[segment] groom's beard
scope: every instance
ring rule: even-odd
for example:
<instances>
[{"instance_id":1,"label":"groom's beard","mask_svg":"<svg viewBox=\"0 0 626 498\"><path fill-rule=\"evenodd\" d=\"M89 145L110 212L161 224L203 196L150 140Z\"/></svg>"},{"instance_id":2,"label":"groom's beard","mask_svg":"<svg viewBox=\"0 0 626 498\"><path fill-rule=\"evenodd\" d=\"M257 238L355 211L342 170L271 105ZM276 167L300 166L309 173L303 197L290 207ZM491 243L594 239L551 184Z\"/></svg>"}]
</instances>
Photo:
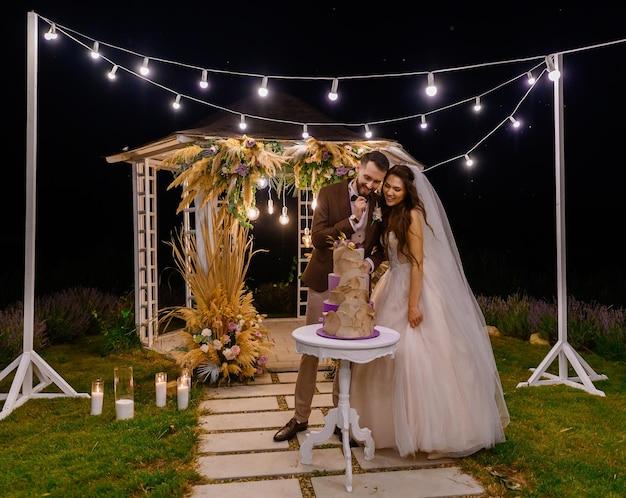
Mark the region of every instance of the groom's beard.
<instances>
[{"instance_id":1,"label":"groom's beard","mask_svg":"<svg viewBox=\"0 0 626 498\"><path fill-rule=\"evenodd\" d=\"M355 180L356 184L356 189L359 195L365 197L369 197L370 195L374 190L370 190L365 183L360 183L358 179L358 178Z\"/></svg>"}]
</instances>

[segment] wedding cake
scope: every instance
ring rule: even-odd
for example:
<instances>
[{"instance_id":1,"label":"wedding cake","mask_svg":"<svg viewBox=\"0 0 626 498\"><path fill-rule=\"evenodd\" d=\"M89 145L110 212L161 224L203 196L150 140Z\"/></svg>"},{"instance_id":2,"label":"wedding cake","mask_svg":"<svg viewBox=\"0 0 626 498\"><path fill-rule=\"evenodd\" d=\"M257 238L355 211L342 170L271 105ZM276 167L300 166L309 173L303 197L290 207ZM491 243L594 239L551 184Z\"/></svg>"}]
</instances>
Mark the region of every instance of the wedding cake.
<instances>
[{"instance_id":1,"label":"wedding cake","mask_svg":"<svg viewBox=\"0 0 626 498\"><path fill-rule=\"evenodd\" d=\"M369 299L369 274L364 263L364 249L356 247L353 242L344 239L335 243L333 254L333 273L328 275L328 286L330 293L329 299L325 300L323 304L323 331L325 335L345 339L371 338L375 336L374 332L374 311L373 306Z\"/></svg>"}]
</instances>

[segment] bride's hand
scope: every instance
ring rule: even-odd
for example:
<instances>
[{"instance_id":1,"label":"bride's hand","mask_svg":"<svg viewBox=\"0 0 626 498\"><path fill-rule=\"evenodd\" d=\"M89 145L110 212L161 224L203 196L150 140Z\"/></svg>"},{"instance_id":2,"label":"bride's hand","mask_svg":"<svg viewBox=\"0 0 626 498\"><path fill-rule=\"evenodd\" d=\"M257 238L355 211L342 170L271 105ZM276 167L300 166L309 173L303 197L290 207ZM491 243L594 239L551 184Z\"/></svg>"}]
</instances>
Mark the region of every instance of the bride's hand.
<instances>
[{"instance_id":1,"label":"bride's hand","mask_svg":"<svg viewBox=\"0 0 626 498\"><path fill-rule=\"evenodd\" d=\"M410 324L413 328L417 327L423 320L423 316L421 310L416 306L411 306L408 310L408 320Z\"/></svg>"}]
</instances>

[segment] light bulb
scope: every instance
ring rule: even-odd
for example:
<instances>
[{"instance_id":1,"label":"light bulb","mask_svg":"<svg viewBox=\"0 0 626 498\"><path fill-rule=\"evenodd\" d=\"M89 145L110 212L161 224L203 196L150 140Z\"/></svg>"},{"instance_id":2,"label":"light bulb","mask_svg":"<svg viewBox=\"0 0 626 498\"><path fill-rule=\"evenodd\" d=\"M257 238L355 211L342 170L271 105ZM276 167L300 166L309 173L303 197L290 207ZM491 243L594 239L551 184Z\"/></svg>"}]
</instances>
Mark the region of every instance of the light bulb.
<instances>
[{"instance_id":1,"label":"light bulb","mask_svg":"<svg viewBox=\"0 0 626 498\"><path fill-rule=\"evenodd\" d=\"M428 123L426 122L425 115L421 115L420 118L421 119L420 126L421 129L425 129L428 127Z\"/></svg>"},{"instance_id":2,"label":"light bulb","mask_svg":"<svg viewBox=\"0 0 626 498\"><path fill-rule=\"evenodd\" d=\"M547 68L549 72L548 77L551 81L555 82L556 81L560 78L560 71L556 69L555 64L555 56L553 55L549 55L551 56L546 56L545 60Z\"/></svg>"},{"instance_id":3,"label":"light bulb","mask_svg":"<svg viewBox=\"0 0 626 498\"><path fill-rule=\"evenodd\" d=\"M54 40L58 38L58 34L56 31L56 25L52 23L48 31L44 34L44 38L49 41Z\"/></svg>"},{"instance_id":4,"label":"light bulb","mask_svg":"<svg viewBox=\"0 0 626 498\"><path fill-rule=\"evenodd\" d=\"M312 210L315 210L317 206L317 196L314 195L313 198L311 205Z\"/></svg>"},{"instance_id":5,"label":"light bulb","mask_svg":"<svg viewBox=\"0 0 626 498\"><path fill-rule=\"evenodd\" d=\"M310 235L310 231L308 227L304 228L304 233L302 237L302 243L305 248L310 248L312 245L312 236Z\"/></svg>"},{"instance_id":6,"label":"light bulb","mask_svg":"<svg viewBox=\"0 0 626 498\"><path fill-rule=\"evenodd\" d=\"M251 206L251 207L247 209L247 217L251 220L253 221L259 218L260 213L259 209L255 206Z\"/></svg>"},{"instance_id":7,"label":"light bulb","mask_svg":"<svg viewBox=\"0 0 626 498\"><path fill-rule=\"evenodd\" d=\"M111 80L115 80L116 78L116 74L118 67L117 65L114 65L111 70L107 73L107 77Z\"/></svg>"},{"instance_id":8,"label":"light bulb","mask_svg":"<svg viewBox=\"0 0 626 498\"><path fill-rule=\"evenodd\" d=\"M434 75L431 71L431 73L428 73L428 86L427 86L425 91L428 96L431 97L435 96L437 92L437 88L434 81Z\"/></svg>"},{"instance_id":9,"label":"light bulb","mask_svg":"<svg viewBox=\"0 0 626 498\"><path fill-rule=\"evenodd\" d=\"M143 76L147 76L150 72L150 70L148 66L149 62L149 61L148 57L144 57L142 64L139 70L140 72Z\"/></svg>"},{"instance_id":10,"label":"light bulb","mask_svg":"<svg viewBox=\"0 0 626 498\"><path fill-rule=\"evenodd\" d=\"M474 162L474 160L467 154L464 155L466 165L469 167L473 166Z\"/></svg>"},{"instance_id":11,"label":"light bulb","mask_svg":"<svg viewBox=\"0 0 626 498\"><path fill-rule=\"evenodd\" d=\"M478 113L479 112L481 111L482 107L481 101L480 97L476 97L475 100L475 105L473 106L473 110Z\"/></svg>"},{"instance_id":12,"label":"light bulb","mask_svg":"<svg viewBox=\"0 0 626 498\"><path fill-rule=\"evenodd\" d=\"M509 120L511 121L513 128L519 128L521 125L520 121L516 120L513 116L509 116Z\"/></svg>"},{"instance_id":13,"label":"light bulb","mask_svg":"<svg viewBox=\"0 0 626 498\"><path fill-rule=\"evenodd\" d=\"M258 188L261 189L263 189L267 187L269 182L268 183L268 179L264 176L260 176L256 183Z\"/></svg>"},{"instance_id":14,"label":"light bulb","mask_svg":"<svg viewBox=\"0 0 626 498\"><path fill-rule=\"evenodd\" d=\"M244 130L248 127L247 126L245 119L245 116L242 114L240 118L239 128L242 130Z\"/></svg>"},{"instance_id":15,"label":"light bulb","mask_svg":"<svg viewBox=\"0 0 626 498\"><path fill-rule=\"evenodd\" d=\"M365 129L365 137L369 139L372 138L372 132L370 129L368 124L366 124L364 125Z\"/></svg>"},{"instance_id":16,"label":"light bulb","mask_svg":"<svg viewBox=\"0 0 626 498\"><path fill-rule=\"evenodd\" d=\"M179 93L176 97L176 99L172 102L172 106L175 110L179 110L181 107L181 102L180 104L181 99L181 95Z\"/></svg>"},{"instance_id":17,"label":"light bulb","mask_svg":"<svg viewBox=\"0 0 626 498\"><path fill-rule=\"evenodd\" d=\"M287 213L287 208L288 207L284 206L282 208L282 213L279 218L279 220L280 224L285 225L287 225L289 222L289 217Z\"/></svg>"},{"instance_id":18,"label":"light bulb","mask_svg":"<svg viewBox=\"0 0 626 498\"><path fill-rule=\"evenodd\" d=\"M307 124L304 124L303 127L302 137L305 139L309 138L310 134L309 136Z\"/></svg>"},{"instance_id":19,"label":"light bulb","mask_svg":"<svg viewBox=\"0 0 626 498\"><path fill-rule=\"evenodd\" d=\"M336 77L332 82L330 91L328 94L328 99L332 101L336 101L338 98L338 80Z\"/></svg>"},{"instance_id":20,"label":"light bulb","mask_svg":"<svg viewBox=\"0 0 626 498\"><path fill-rule=\"evenodd\" d=\"M527 81L528 85L534 85L536 81L536 79L533 75L531 71L528 71L527 76Z\"/></svg>"},{"instance_id":21,"label":"light bulb","mask_svg":"<svg viewBox=\"0 0 626 498\"><path fill-rule=\"evenodd\" d=\"M202 89L206 89L209 87L208 78L208 71L206 70L202 70L202 74L201 79L199 83L199 85Z\"/></svg>"},{"instance_id":22,"label":"light bulb","mask_svg":"<svg viewBox=\"0 0 626 498\"><path fill-rule=\"evenodd\" d=\"M268 83L268 77L263 77L261 85L258 89L258 92L259 96L264 97L262 98L267 97L267 96L269 92L267 87Z\"/></svg>"},{"instance_id":23,"label":"light bulb","mask_svg":"<svg viewBox=\"0 0 626 498\"><path fill-rule=\"evenodd\" d=\"M274 213L274 204L272 198L268 199L267 207L267 211L270 215Z\"/></svg>"},{"instance_id":24,"label":"light bulb","mask_svg":"<svg viewBox=\"0 0 626 498\"><path fill-rule=\"evenodd\" d=\"M93 45L93 47L91 51L90 50L90 55L92 59L96 60L100 58L99 49L99 42L97 41L95 41Z\"/></svg>"}]
</instances>

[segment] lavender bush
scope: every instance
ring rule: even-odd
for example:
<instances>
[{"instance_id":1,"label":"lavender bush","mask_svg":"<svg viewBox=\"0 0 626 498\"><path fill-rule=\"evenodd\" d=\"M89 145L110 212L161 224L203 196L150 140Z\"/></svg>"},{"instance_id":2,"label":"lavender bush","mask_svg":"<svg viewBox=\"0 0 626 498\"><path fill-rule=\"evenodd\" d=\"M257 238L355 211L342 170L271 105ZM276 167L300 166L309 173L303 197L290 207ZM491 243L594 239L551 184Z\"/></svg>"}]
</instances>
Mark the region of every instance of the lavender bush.
<instances>
[{"instance_id":1,"label":"lavender bush","mask_svg":"<svg viewBox=\"0 0 626 498\"><path fill-rule=\"evenodd\" d=\"M0 370L13 359L22 351L23 339L23 304L20 302L0 311ZM46 325L35 316L34 329L34 336L33 343L35 348L40 349L46 346L47 342L46 331Z\"/></svg>"}]
</instances>

